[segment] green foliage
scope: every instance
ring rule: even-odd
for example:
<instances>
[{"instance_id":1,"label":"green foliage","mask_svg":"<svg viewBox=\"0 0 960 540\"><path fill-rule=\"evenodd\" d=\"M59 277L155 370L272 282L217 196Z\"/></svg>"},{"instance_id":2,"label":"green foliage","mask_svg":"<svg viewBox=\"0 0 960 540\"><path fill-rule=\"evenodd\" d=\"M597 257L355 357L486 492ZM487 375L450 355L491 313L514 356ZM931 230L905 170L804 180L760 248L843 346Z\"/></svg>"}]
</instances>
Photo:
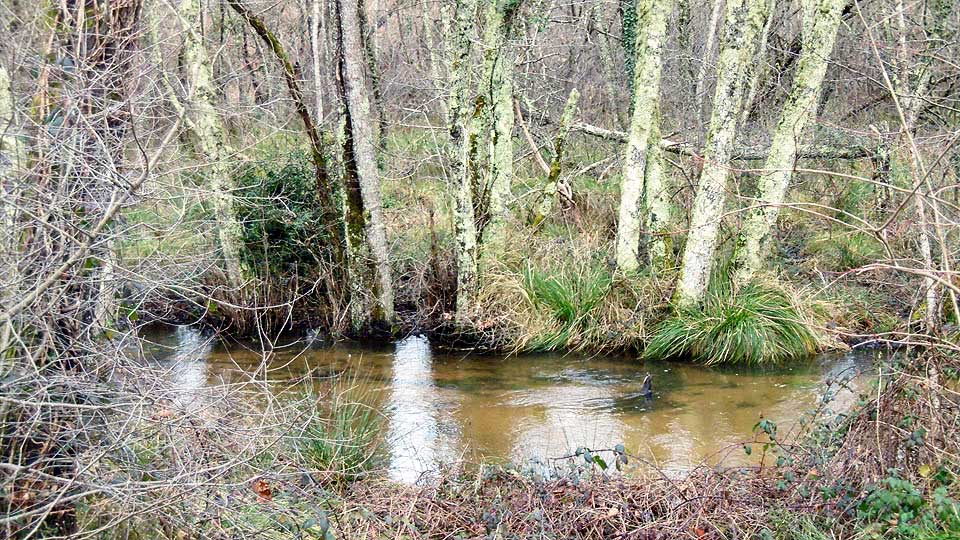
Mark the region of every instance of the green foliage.
<instances>
[{"instance_id":1,"label":"green foliage","mask_svg":"<svg viewBox=\"0 0 960 540\"><path fill-rule=\"evenodd\" d=\"M384 427L384 417L376 407L369 404L376 401L368 391L362 391L353 385L346 388L338 386L334 388L326 411L315 416L298 441L301 454L316 471L331 474L337 481L353 481L378 468L382 463L382 447Z\"/></svg>"},{"instance_id":2,"label":"green foliage","mask_svg":"<svg viewBox=\"0 0 960 540\"><path fill-rule=\"evenodd\" d=\"M960 533L960 506L956 500L950 497L946 486L938 486L926 497L921 489L892 470L891 474L869 492L857 509L857 514L864 524L865 532L879 538L922 539L945 538L957 538Z\"/></svg>"},{"instance_id":3,"label":"green foliage","mask_svg":"<svg viewBox=\"0 0 960 540\"><path fill-rule=\"evenodd\" d=\"M879 241L871 236L857 231L843 231L843 232L827 234L816 237L807 247L807 253L819 259L829 269L841 271L853 269L876 261L884 256L882 247Z\"/></svg>"},{"instance_id":4,"label":"green foliage","mask_svg":"<svg viewBox=\"0 0 960 540\"><path fill-rule=\"evenodd\" d=\"M263 273L287 275L315 268L324 257L323 247L328 237L326 225L317 196L315 172L309 155L301 149L274 155L256 163L248 165L240 170L237 180L239 200L235 210L242 227L242 236L246 249L243 255L245 265Z\"/></svg>"},{"instance_id":5,"label":"green foliage","mask_svg":"<svg viewBox=\"0 0 960 540\"><path fill-rule=\"evenodd\" d=\"M528 264L523 273L523 287L528 297L535 307L545 308L549 310L558 324L558 328L534 339L528 346L528 350L547 351L560 349L568 345L575 331L584 328L590 317L592 311L604 298L610 289L612 281L610 274L606 269L596 264L590 264L579 267L573 266L549 273L535 269Z\"/></svg>"},{"instance_id":6,"label":"green foliage","mask_svg":"<svg viewBox=\"0 0 960 540\"><path fill-rule=\"evenodd\" d=\"M690 360L708 365L729 364L746 364L750 365L777 364L790 360L807 357L818 349L818 341L788 294L779 288L759 283L753 283L732 294L720 287L712 287L702 308L683 309L659 325L643 354L643 359L658 360Z\"/></svg>"}]
</instances>

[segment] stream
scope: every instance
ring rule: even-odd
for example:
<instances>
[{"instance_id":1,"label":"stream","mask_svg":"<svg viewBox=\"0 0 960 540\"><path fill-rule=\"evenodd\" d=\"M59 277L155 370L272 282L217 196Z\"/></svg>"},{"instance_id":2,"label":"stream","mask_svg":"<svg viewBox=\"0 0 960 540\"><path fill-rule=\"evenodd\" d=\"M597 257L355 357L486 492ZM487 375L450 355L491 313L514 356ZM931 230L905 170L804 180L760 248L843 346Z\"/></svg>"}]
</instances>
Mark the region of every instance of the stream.
<instances>
[{"instance_id":1,"label":"stream","mask_svg":"<svg viewBox=\"0 0 960 540\"><path fill-rule=\"evenodd\" d=\"M827 381L850 381L848 389L833 387L827 407L839 412L852 405L877 352L864 351L824 354L809 361L778 368L708 368L680 363L644 363L633 358L571 354L544 354L504 357L485 355L453 355L434 352L427 339L418 335L376 346L350 344L312 348L302 341L279 346L266 359L254 345L227 345L190 327L148 332L152 354L185 394L209 384L251 373L265 373L270 380L296 379L309 372L347 374L384 413L390 476L399 481L414 482L443 463L490 461L541 462L572 454L577 448L608 449L623 443L628 453L668 471L683 471L700 464L744 465L757 463L759 451L746 456L742 444L754 438L753 428L762 417L776 422L782 435L797 425L800 418L822 404ZM642 396L641 385L647 372L653 377L653 399Z\"/></svg>"}]
</instances>

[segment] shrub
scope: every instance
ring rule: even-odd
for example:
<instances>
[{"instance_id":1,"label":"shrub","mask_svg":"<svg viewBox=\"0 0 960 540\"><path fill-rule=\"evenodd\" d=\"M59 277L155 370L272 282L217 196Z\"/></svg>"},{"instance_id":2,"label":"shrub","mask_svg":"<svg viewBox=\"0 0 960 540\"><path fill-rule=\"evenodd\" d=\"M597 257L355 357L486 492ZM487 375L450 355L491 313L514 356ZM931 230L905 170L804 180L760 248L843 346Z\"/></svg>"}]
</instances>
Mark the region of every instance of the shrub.
<instances>
[{"instance_id":1,"label":"shrub","mask_svg":"<svg viewBox=\"0 0 960 540\"><path fill-rule=\"evenodd\" d=\"M753 282L733 295L717 287L712 288L702 308L679 310L676 314L659 325L643 354L643 359L690 360L708 365L729 364L746 364L750 365L775 364L808 356L818 349L818 341L789 295L780 288Z\"/></svg>"},{"instance_id":2,"label":"shrub","mask_svg":"<svg viewBox=\"0 0 960 540\"><path fill-rule=\"evenodd\" d=\"M301 149L271 156L241 169L236 180L239 203L234 207L241 225L245 248L243 255L245 264L259 273L262 278L272 274L289 275L301 275L317 268L326 257L323 249L329 237L328 230L317 196L315 173L310 157Z\"/></svg>"}]
</instances>

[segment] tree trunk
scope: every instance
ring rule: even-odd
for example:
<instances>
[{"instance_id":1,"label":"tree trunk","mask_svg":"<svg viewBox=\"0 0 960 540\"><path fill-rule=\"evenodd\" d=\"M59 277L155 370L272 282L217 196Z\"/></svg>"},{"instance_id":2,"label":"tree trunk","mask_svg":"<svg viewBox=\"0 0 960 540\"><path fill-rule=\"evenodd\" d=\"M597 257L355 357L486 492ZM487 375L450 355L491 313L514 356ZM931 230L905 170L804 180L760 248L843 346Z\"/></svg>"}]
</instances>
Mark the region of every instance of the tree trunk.
<instances>
[{"instance_id":1,"label":"tree trunk","mask_svg":"<svg viewBox=\"0 0 960 540\"><path fill-rule=\"evenodd\" d=\"M662 54L666 37L667 21L673 9L673 0L639 0L636 11L643 15L638 25L635 48L636 53L634 79L633 113L625 153L623 175L621 183L616 250L616 262L619 270L629 272L639 269L639 251L641 225L644 220L641 211L645 175L650 155L660 145L657 138L651 139L651 133L656 137L660 131L653 126L659 119L657 114L662 72Z\"/></svg>"},{"instance_id":2,"label":"tree trunk","mask_svg":"<svg viewBox=\"0 0 960 540\"><path fill-rule=\"evenodd\" d=\"M193 84L193 98L189 108L190 123L198 149L208 164L206 177L211 192L218 238L228 279L231 286L242 295L241 290L247 279L241 260L243 245L241 224L237 221L234 209L233 182L230 165L233 152L228 143L225 129L219 113L214 105L217 96L212 74L210 61L203 40L200 0L183 0L179 7L179 15L186 28L183 55L189 75Z\"/></svg>"},{"instance_id":3,"label":"tree trunk","mask_svg":"<svg viewBox=\"0 0 960 540\"><path fill-rule=\"evenodd\" d=\"M735 281L740 285L746 284L761 267L778 214L790 182L797 155L798 142L806 126L814 117L822 84L840 24L840 16L845 0L805 0L802 55L794 78L793 87L782 112L758 186L758 200L756 206L749 211L739 235L734 257Z\"/></svg>"},{"instance_id":4,"label":"tree trunk","mask_svg":"<svg viewBox=\"0 0 960 540\"><path fill-rule=\"evenodd\" d=\"M290 59L280 41L267 27L262 20L248 9L241 0L226 0L229 4L254 30L270 49L282 66L285 83L297 113L302 122L311 144L311 154L315 170L318 196L323 213L323 218L329 232L327 240L331 249L333 262L333 275L329 282L334 293L336 288L342 281L342 273L346 265L345 244L346 240L339 209L336 201L334 184L329 177L323 143L322 136L308 110L300 84L301 76L298 68Z\"/></svg>"},{"instance_id":5,"label":"tree trunk","mask_svg":"<svg viewBox=\"0 0 960 540\"><path fill-rule=\"evenodd\" d=\"M668 176L663 173L663 149L659 144L651 144L660 140L660 115L658 106L651 124L650 139L651 143L648 147L647 161L644 179L643 211L646 231L648 262L654 272L662 271L668 267L671 260L672 246L671 226L676 212L671 197L671 187Z\"/></svg>"},{"instance_id":6,"label":"tree trunk","mask_svg":"<svg viewBox=\"0 0 960 540\"><path fill-rule=\"evenodd\" d=\"M314 115L318 122L322 125L324 116L323 95L323 77L321 51L323 41L323 35L320 31L325 31L325 25L322 25L322 13L321 0L311 0L311 50L314 82L315 102L315 110Z\"/></svg>"},{"instance_id":7,"label":"tree trunk","mask_svg":"<svg viewBox=\"0 0 960 540\"><path fill-rule=\"evenodd\" d=\"M520 4L518 0L500 0L489 3L486 12L486 25L484 37L484 63L482 87L486 95L487 111L486 119L490 135L489 170L486 186L489 196L487 207L488 221L479 232L482 245L482 259L488 259L487 254L493 256L501 252L505 243L506 225L511 217L509 207L513 174L513 142L512 138L514 126L513 85L514 59L510 52L509 41Z\"/></svg>"},{"instance_id":8,"label":"tree trunk","mask_svg":"<svg viewBox=\"0 0 960 540\"><path fill-rule=\"evenodd\" d=\"M776 6L776 0L769 0L769 5L767 11L766 21L761 34L759 47L755 55L753 65L754 75L750 78L746 94L745 101L742 107L742 116L740 122L741 126L745 125L749 119L751 114L755 99L761 85L766 78L768 70L768 64L765 60L768 41L771 28L774 18ZM804 9L804 26L807 22L806 9ZM809 4L808 0L803 0L805 4Z\"/></svg>"},{"instance_id":9,"label":"tree trunk","mask_svg":"<svg viewBox=\"0 0 960 540\"><path fill-rule=\"evenodd\" d=\"M337 0L341 41L340 82L345 105L352 159L346 161L345 166L352 167L359 186L362 206L359 210L364 228L364 235L372 257L374 291L379 305L372 315L374 320L390 322L394 319L394 298L386 228L382 208L374 130L374 119L367 94L367 86L364 64L362 37L363 27L361 23L358 0ZM351 266L355 267L360 262L351 260ZM355 250L360 246L350 246Z\"/></svg>"},{"instance_id":10,"label":"tree trunk","mask_svg":"<svg viewBox=\"0 0 960 540\"><path fill-rule=\"evenodd\" d=\"M20 287L20 274L16 255L19 251L19 243L17 233L17 201L20 188L21 176L27 164L24 146L21 141L15 121L12 82L6 69L0 65L0 208L2 208L2 232L0 232L0 309L6 312ZM0 330L0 374L6 374L4 360L13 335L13 321L5 319Z\"/></svg>"},{"instance_id":11,"label":"tree trunk","mask_svg":"<svg viewBox=\"0 0 960 540\"><path fill-rule=\"evenodd\" d=\"M708 23L707 32L704 43L701 62L696 76L695 97L696 104L695 117L698 121L702 112L705 95L705 90L706 74L709 66L713 60L713 56L714 42L724 5L724 0L713 0L710 19Z\"/></svg>"},{"instance_id":12,"label":"tree trunk","mask_svg":"<svg viewBox=\"0 0 960 540\"><path fill-rule=\"evenodd\" d=\"M728 0L727 5L712 116L704 153L704 164L692 209L690 226L685 247L680 277L675 295L675 303L682 308L698 305L705 295L717 247L719 227L723 215L726 184L737 125L740 114L748 65L753 57L758 35L764 23L766 2L762 0Z\"/></svg>"},{"instance_id":13,"label":"tree trunk","mask_svg":"<svg viewBox=\"0 0 960 540\"><path fill-rule=\"evenodd\" d=\"M542 199L536 209L531 221L533 226L538 226L551 214L553 204L558 192L558 184L562 170L562 161L565 142L576 116L577 106L580 94L577 89L572 89L569 95L560 122L558 132L554 141L554 154L548 169L547 180L541 195ZM535 152L539 151L534 147Z\"/></svg>"},{"instance_id":14,"label":"tree trunk","mask_svg":"<svg viewBox=\"0 0 960 540\"><path fill-rule=\"evenodd\" d=\"M478 242L473 190L476 183L476 165L478 124L482 109L482 98L474 108L467 98L471 82L470 54L472 47L472 31L476 9L476 0L456 0L453 5L451 42L449 46L449 96L446 108L449 131L448 157L451 171L449 176L454 186L455 196L454 226L456 237L457 282L456 287L456 319L461 322L465 320L474 303L478 284L477 252Z\"/></svg>"}]
</instances>

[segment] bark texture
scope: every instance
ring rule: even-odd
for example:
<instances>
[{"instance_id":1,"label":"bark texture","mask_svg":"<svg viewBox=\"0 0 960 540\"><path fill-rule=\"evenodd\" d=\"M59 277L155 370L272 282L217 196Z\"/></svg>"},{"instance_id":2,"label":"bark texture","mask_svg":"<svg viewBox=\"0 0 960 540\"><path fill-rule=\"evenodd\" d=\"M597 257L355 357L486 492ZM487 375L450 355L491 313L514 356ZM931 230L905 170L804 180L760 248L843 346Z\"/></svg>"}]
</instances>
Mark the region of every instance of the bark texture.
<instances>
[{"instance_id":1,"label":"bark texture","mask_svg":"<svg viewBox=\"0 0 960 540\"><path fill-rule=\"evenodd\" d=\"M580 95L578 90L574 89L569 94L554 142L554 154L548 169L547 180L541 195L542 199L535 210L531 222L535 227L550 215L555 200L558 194L558 185L562 170L562 161L565 142L576 116L578 102Z\"/></svg>"},{"instance_id":2,"label":"bark texture","mask_svg":"<svg viewBox=\"0 0 960 540\"><path fill-rule=\"evenodd\" d=\"M699 304L705 295L717 248L719 226L724 211L726 185L737 126L740 114L749 63L753 57L758 36L764 23L766 2L762 0L728 0L718 66L717 82L711 119L704 154L704 163L693 205L687 241L685 246L680 276L674 300L678 307L687 307Z\"/></svg>"},{"instance_id":3,"label":"bark texture","mask_svg":"<svg viewBox=\"0 0 960 540\"><path fill-rule=\"evenodd\" d=\"M798 143L805 128L815 115L823 81L840 24L840 16L845 0L804 0L803 47L792 89L782 112L758 186L757 204L748 213L738 238L734 261L736 282L741 285L747 283L762 266L762 261L768 249L769 240L790 182L797 157Z\"/></svg>"},{"instance_id":4,"label":"bark texture","mask_svg":"<svg viewBox=\"0 0 960 540\"><path fill-rule=\"evenodd\" d=\"M639 0L637 10L641 16L636 37L635 57L633 112L625 153L623 176L621 183L616 250L616 261L618 269L625 271L636 271L639 267L639 250L641 226L644 220L641 211L644 179L649 161L659 144L659 131L654 124L659 121L658 110L663 54L667 22L673 8L673 0Z\"/></svg>"},{"instance_id":5,"label":"bark texture","mask_svg":"<svg viewBox=\"0 0 960 540\"><path fill-rule=\"evenodd\" d=\"M189 108L190 125L199 151L209 164L206 177L211 193L218 238L228 279L234 290L240 290L246 281L246 274L241 264L242 242L242 230L234 212L234 186L229 165L233 152L228 143L225 126L214 105L217 101L217 90L214 84L210 60L203 39L203 35L200 0L183 0L179 7L179 14L186 28L184 42L183 57L193 86L192 101Z\"/></svg>"},{"instance_id":6,"label":"bark texture","mask_svg":"<svg viewBox=\"0 0 960 540\"><path fill-rule=\"evenodd\" d=\"M497 0L489 3L486 10L486 26L484 34L484 60L482 88L486 96L487 110L486 119L490 134L489 143L488 178L486 184L488 192L487 222L481 230L484 253L494 255L502 251L505 241L506 226L510 218L511 187L514 173L513 160L513 132L515 120L513 102L513 80L515 60L510 51L509 42L521 0Z\"/></svg>"},{"instance_id":7,"label":"bark texture","mask_svg":"<svg viewBox=\"0 0 960 540\"><path fill-rule=\"evenodd\" d=\"M361 208L357 209L351 204L351 211L360 210L366 240L372 260L376 299L380 309L373 310L373 318L391 322L394 318L394 297L387 236L382 207L374 129L375 121L367 91L366 75L364 71L363 40L362 35L363 29L357 0L338 0L338 10L341 44L340 73L350 142L351 146L350 160L346 160L346 167L352 167L359 186ZM352 260L361 246L351 245L351 266L356 267L360 262Z\"/></svg>"},{"instance_id":8,"label":"bark texture","mask_svg":"<svg viewBox=\"0 0 960 540\"><path fill-rule=\"evenodd\" d=\"M451 25L452 31L449 47L449 96L446 108L449 131L448 158L451 170L450 177L454 187L455 197L454 227L456 238L456 257L457 271L456 294L456 317L458 321L464 320L473 305L478 285L478 244L476 220L474 205L474 186L478 184L475 160L477 153L477 139L482 108L482 97L477 105L472 106L468 99L468 90L471 85L470 55L472 47L471 31L477 5L475 0L455 0Z\"/></svg>"}]
</instances>

